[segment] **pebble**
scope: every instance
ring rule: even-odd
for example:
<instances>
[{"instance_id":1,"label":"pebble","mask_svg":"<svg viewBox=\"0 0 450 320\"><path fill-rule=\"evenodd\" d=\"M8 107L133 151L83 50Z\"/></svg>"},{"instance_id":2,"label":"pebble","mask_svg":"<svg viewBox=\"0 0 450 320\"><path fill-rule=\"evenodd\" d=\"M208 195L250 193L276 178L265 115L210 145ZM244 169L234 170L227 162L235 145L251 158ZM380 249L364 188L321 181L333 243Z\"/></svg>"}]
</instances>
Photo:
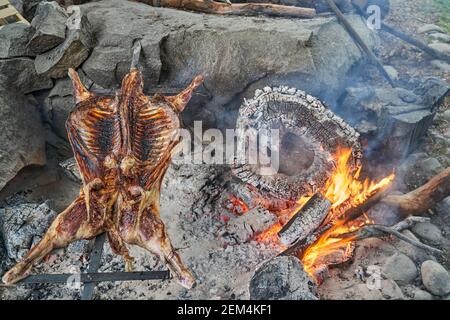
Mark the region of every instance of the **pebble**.
<instances>
[{"instance_id":1,"label":"pebble","mask_svg":"<svg viewBox=\"0 0 450 320\"><path fill-rule=\"evenodd\" d=\"M401 284L408 284L414 281L418 275L418 272L415 264L409 257L404 254L396 254L387 259L382 269L383 274L388 278L393 280Z\"/></svg>"},{"instance_id":2,"label":"pebble","mask_svg":"<svg viewBox=\"0 0 450 320\"><path fill-rule=\"evenodd\" d=\"M412 231L415 235L421 239L432 244L440 244L442 241L442 235L441 231L438 227L433 224L429 222L421 222L413 226Z\"/></svg>"},{"instance_id":3,"label":"pebble","mask_svg":"<svg viewBox=\"0 0 450 320\"><path fill-rule=\"evenodd\" d=\"M443 113L443 117L446 121L450 122L450 109L448 110L447 110ZM448 65L449 67L449 71L450 69L450 65ZM450 197L448 199L450 202Z\"/></svg>"},{"instance_id":4,"label":"pebble","mask_svg":"<svg viewBox=\"0 0 450 320\"><path fill-rule=\"evenodd\" d=\"M437 32L442 33L445 31L440 27L436 25L432 24L427 24L418 28L417 32L422 34L427 33Z\"/></svg>"},{"instance_id":5,"label":"pebble","mask_svg":"<svg viewBox=\"0 0 450 320\"><path fill-rule=\"evenodd\" d=\"M450 73L450 64L447 63L441 60L435 59L437 60L433 60L430 62L432 66L443 71L443 72Z\"/></svg>"},{"instance_id":6,"label":"pebble","mask_svg":"<svg viewBox=\"0 0 450 320\"><path fill-rule=\"evenodd\" d=\"M424 290L418 289L414 292L413 300L433 300L433 296L428 292Z\"/></svg>"},{"instance_id":7,"label":"pebble","mask_svg":"<svg viewBox=\"0 0 450 320\"><path fill-rule=\"evenodd\" d=\"M441 53L446 54L450 54L450 44L446 43L442 43L438 42L437 43L433 43L429 44L429 48L430 47Z\"/></svg>"},{"instance_id":8,"label":"pebble","mask_svg":"<svg viewBox=\"0 0 450 320\"><path fill-rule=\"evenodd\" d=\"M384 68L387 73L390 77L391 79L395 81L399 79L399 75L397 70L393 67L389 65L385 65Z\"/></svg>"},{"instance_id":9,"label":"pebble","mask_svg":"<svg viewBox=\"0 0 450 320\"><path fill-rule=\"evenodd\" d=\"M450 43L450 35L449 35L445 33L433 33L429 35L430 39L437 40L439 42Z\"/></svg>"},{"instance_id":10,"label":"pebble","mask_svg":"<svg viewBox=\"0 0 450 320\"><path fill-rule=\"evenodd\" d=\"M436 262L431 260L428 260L423 263L421 267L422 280L424 285L426 289L434 295L440 296L444 296L450 293L450 276L447 270L443 266Z\"/></svg>"}]
</instances>

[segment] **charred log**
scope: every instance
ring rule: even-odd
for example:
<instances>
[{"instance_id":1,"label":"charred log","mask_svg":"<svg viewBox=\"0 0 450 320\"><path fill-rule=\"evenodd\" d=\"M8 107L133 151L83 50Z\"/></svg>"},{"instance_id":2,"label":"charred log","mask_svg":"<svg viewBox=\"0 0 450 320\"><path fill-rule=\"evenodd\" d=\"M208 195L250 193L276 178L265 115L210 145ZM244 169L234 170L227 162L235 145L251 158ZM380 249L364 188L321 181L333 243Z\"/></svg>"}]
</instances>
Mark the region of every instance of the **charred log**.
<instances>
[{"instance_id":1,"label":"charred log","mask_svg":"<svg viewBox=\"0 0 450 320\"><path fill-rule=\"evenodd\" d=\"M315 9L291 6L280 5L268 3L237 3L233 4L229 3L223 3L211 0L133 0L135 1L144 3L153 6L157 6L196 11L206 13L225 15L253 15L264 14L270 16L292 17L305 18L313 18L316 13Z\"/></svg>"},{"instance_id":2,"label":"charred log","mask_svg":"<svg viewBox=\"0 0 450 320\"><path fill-rule=\"evenodd\" d=\"M352 149L352 155L349 161L350 168L355 169L359 166L362 155L361 146L359 142L359 134L343 120L328 109L317 99L303 91L282 86L274 88L267 87L263 90L257 90L253 99L247 101L241 106L237 124L239 143L248 146L248 134L249 129L259 132L279 129L279 150L269 150L279 153L279 170L267 175L267 168L260 164L236 163L233 172L236 177L253 186L264 194L283 199L295 200L304 195L312 195L324 187L336 164L331 156L341 147L348 147Z\"/></svg>"},{"instance_id":3,"label":"charred log","mask_svg":"<svg viewBox=\"0 0 450 320\"><path fill-rule=\"evenodd\" d=\"M278 235L282 243L286 245L290 245L303 239L314 232L322 223L329 211L331 206L331 202L323 197L318 193L317 193L302 207L280 231Z\"/></svg>"}]
</instances>

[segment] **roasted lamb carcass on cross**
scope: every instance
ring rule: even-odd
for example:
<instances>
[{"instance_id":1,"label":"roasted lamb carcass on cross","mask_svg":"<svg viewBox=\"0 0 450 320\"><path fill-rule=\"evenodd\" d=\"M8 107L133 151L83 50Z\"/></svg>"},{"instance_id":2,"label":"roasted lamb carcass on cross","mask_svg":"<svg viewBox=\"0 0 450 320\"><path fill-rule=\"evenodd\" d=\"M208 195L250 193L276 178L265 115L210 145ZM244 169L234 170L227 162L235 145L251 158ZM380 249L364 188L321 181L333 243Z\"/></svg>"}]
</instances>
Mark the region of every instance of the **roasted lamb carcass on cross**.
<instances>
[{"instance_id":1,"label":"roasted lamb carcass on cross","mask_svg":"<svg viewBox=\"0 0 450 320\"><path fill-rule=\"evenodd\" d=\"M99 96L88 91L82 84L76 72L71 69L69 75L73 82L76 106L66 123L69 138L82 178L82 185L78 198L64 211L58 215L41 241L31 249L22 261L17 264L3 276L3 283L12 284L26 277L33 266L54 249L64 247L76 240L92 238L102 233L107 232L109 242L114 252L124 257L127 270L131 270L133 261L127 249L126 244L138 245L159 256L168 266L179 283L186 288L191 288L195 283L194 277L184 265L172 246L159 212L160 189L163 177L170 163L172 150L179 141L180 113L184 109L191 97L193 92L203 81L203 76L197 76L188 87L176 96L155 96L151 98L144 95L142 75L137 69L133 67L123 80L121 88L114 97Z\"/></svg>"}]
</instances>

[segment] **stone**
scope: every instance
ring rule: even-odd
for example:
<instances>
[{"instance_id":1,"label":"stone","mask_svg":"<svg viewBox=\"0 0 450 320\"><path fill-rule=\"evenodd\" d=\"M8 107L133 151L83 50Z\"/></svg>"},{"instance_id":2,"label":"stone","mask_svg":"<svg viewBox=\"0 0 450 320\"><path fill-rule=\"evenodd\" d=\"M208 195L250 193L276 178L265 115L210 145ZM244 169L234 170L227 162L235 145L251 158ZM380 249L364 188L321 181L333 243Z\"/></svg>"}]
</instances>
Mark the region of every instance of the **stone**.
<instances>
[{"instance_id":1,"label":"stone","mask_svg":"<svg viewBox=\"0 0 450 320\"><path fill-rule=\"evenodd\" d=\"M447 63L447 62L440 60L432 60L430 63L432 66L443 71L443 72L450 73L450 64Z\"/></svg>"},{"instance_id":2,"label":"stone","mask_svg":"<svg viewBox=\"0 0 450 320\"><path fill-rule=\"evenodd\" d=\"M449 35L445 33L431 33L429 36L430 39L435 40L439 42L448 43L450 43L450 35Z\"/></svg>"},{"instance_id":3,"label":"stone","mask_svg":"<svg viewBox=\"0 0 450 320\"><path fill-rule=\"evenodd\" d=\"M59 79L55 79L55 84L44 101L44 108L43 112L45 120L50 124L54 132L60 137L67 139L67 134L65 126L65 123L70 113L76 105L72 94L73 88L72 81L67 77ZM91 88L93 81L87 78L80 68L78 72L82 82L87 88Z\"/></svg>"},{"instance_id":4,"label":"stone","mask_svg":"<svg viewBox=\"0 0 450 320\"><path fill-rule=\"evenodd\" d=\"M436 25L432 24L426 24L418 28L417 32L423 34L431 33L436 32L437 32L441 33L445 31L440 27Z\"/></svg>"},{"instance_id":5,"label":"stone","mask_svg":"<svg viewBox=\"0 0 450 320\"><path fill-rule=\"evenodd\" d=\"M281 85L299 87L320 98L333 102L340 96L345 84L343 75L363 71L358 65L365 57L343 27L332 17L319 17L315 19L276 19L264 16L254 17L209 15L149 6L134 2L113 0L87 3L80 6L96 32L96 44L87 60L83 63L82 68L90 79L103 88L118 87L130 64L134 40L140 39L143 50L140 61L144 71L146 91L156 83L173 87L184 87L198 73L206 74L204 85L211 99L203 104L190 104L187 110L202 117L204 113L210 115L212 124L220 119L223 125L233 125L236 119L226 110L236 110L244 97L253 97L256 88ZM376 34L370 31L358 15L347 15L350 22L371 48L379 42Z\"/></svg>"},{"instance_id":6,"label":"stone","mask_svg":"<svg viewBox=\"0 0 450 320\"><path fill-rule=\"evenodd\" d=\"M72 19L78 19L72 15L68 21L68 26L70 26L65 41L53 49L37 56L35 60L35 68L37 73L45 75L52 78L61 78L66 76L69 68L77 68L88 58L93 39L90 33L92 29L87 19L83 14L79 20L70 20Z\"/></svg>"},{"instance_id":7,"label":"stone","mask_svg":"<svg viewBox=\"0 0 450 320\"><path fill-rule=\"evenodd\" d=\"M424 261L429 260L434 260L435 258L429 253L423 249L419 248L408 243L400 240L395 240L394 244L398 251L407 256L414 261L417 265L421 265ZM421 241L409 230L405 230L401 232L406 236L417 241Z\"/></svg>"},{"instance_id":8,"label":"stone","mask_svg":"<svg viewBox=\"0 0 450 320\"><path fill-rule=\"evenodd\" d=\"M446 43L436 42L438 43L433 43L429 44L429 47L441 53L449 55L450 53L450 44Z\"/></svg>"},{"instance_id":9,"label":"stone","mask_svg":"<svg viewBox=\"0 0 450 320\"><path fill-rule=\"evenodd\" d=\"M437 213L442 215L443 216L450 216L450 196L449 196L437 204L436 209Z\"/></svg>"},{"instance_id":10,"label":"stone","mask_svg":"<svg viewBox=\"0 0 450 320\"><path fill-rule=\"evenodd\" d=\"M425 287L428 291L434 295L440 296L444 296L450 293L450 276L447 270L443 266L436 262L431 260L428 260L423 263L421 267L422 280Z\"/></svg>"},{"instance_id":11,"label":"stone","mask_svg":"<svg viewBox=\"0 0 450 320\"><path fill-rule=\"evenodd\" d=\"M314 282L303 269L301 263L298 258L291 256L278 256L265 263L259 268L255 272L250 281L249 288L251 300L318 300L313 292L314 288Z\"/></svg>"},{"instance_id":12,"label":"stone","mask_svg":"<svg viewBox=\"0 0 450 320\"><path fill-rule=\"evenodd\" d=\"M443 238L441 230L435 225L429 222L422 222L414 225L412 229L412 232L422 240L431 244L437 245L441 243Z\"/></svg>"},{"instance_id":13,"label":"stone","mask_svg":"<svg viewBox=\"0 0 450 320\"><path fill-rule=\"evenodd\" d=\"M399 75L397 70L393 67L388 65L385 65L384 68L386 72L390 77L391 79L395 81L399 79Z\"/></svg>"},{"instance_id":14,"label":"stone","mask_svg":"<svg viewBox=\"0 0 450 320\"><path fill-rule=\"evenodd\" d=\"M57 214L49 207L48 203L41 203L43 204L29 203L21 204L0 209L1 228L5 244L6 251L9 258L15 261L21 260L31 247L39 241L54 218Z\"/></svg>"},{"instance_id":15,"label":"stone","mask_svg":"<svg viewBox=\"0 0 450 320\"><path fill-rule=\"evenodd\" d=\"M33 59L26 57L16 57L18 58L0 59L0 87L9 90L15 91L26 94L31 92L51 88L53 85L53 81L44 75L39 75L35 72Z\"/></svg>"},{"instance_id":16,"label":"stone","mask_svg":"<svg viewBox=\"0 0 450 320\"><path fill-rule=\"evenodd\" d=\"M409 168L410 171L406 172L403 178L409 189L413 189L417 188L421 186L427 182L434 176L443 170L444 168L439 161L435 158L429 157L425 155L421 158L415 161Z\"/></svg>"},{"instance_id":17,"label":"stone","mask_svg":"<svg viewBox=\"0 0 450 320\"><path fill-rule=\"evenodd\" d=\"M30 165L42 165L46 164L45 148L44 131L40 116L35 105L35 101L19 93L0 88L0 128L3 128L0 132L0 190L23 168Z\"/></svg>"},{"instance_id":18,"label":"stone","mask_svg":"<svg viewBox=\"0 0 450 320\"><path fill-rule=\"evenodd\" d=\"M398 284L394 281L390 279L385 279L387 280L381 280L380 287L380 291L384 299L389 300L404 300L405 298L401 289Z\"/></svg>"},{"instance_id":19,"label":"stone","mask_svg":"<svg viewBox=\"0 0 450 320\"><path fill-rule=\"evenodd\" d=\"M444 80L439 78L433 77L429 77L414 89L414 93L421 97L419 104L430 107L431 112L436 111L439 107L444 99L450 92L450 85Z\"/></svg>"},{"instance_id":20,"label":"stone","mask_svg":"<svg viewBox=\"0 0 450 320\"><path fill-rule=\"evenodd\" d=\"M19 13L23 14L23 1L21 0L9 0L9 2L10 2L12 6L14 6Z\"/></svg>"},{"instance_id":21,"label":"stone","mask_svg":"<svg viewBox=\"0 0 450 320\"><path fill-rule=\"evenodd\" d=\"M433 300L433 296L428 292L424 290L418 289L417 290L413 292L413 296L412 299L415 300Z\"/></svg>"},{"instance_id":22,"label":"stone","mask_svg":"<svg viewBox=\"0 0 450 320\"><path fill-rule=\"evenodd\" d=\"M435 114L428 106L412 104L406 105L390 105L383 108L382 113L378 121L378 127L380 131L380 138L382 139L386 153L391 157L396 159L405 157L410 152L415 150L421 142L421 139L432 123L434 118Z\"/></svg>"},{"instance_id":23,"label":"stone","mask_svg":"<svg viewBox=\"0 0 450 320\"><path fill-rule=\"evenodd\" d=\"M35 15L30 25L36 30L30 40L28 45L31 51L37 54L43 53L55 47L63 42L65 38L66 24L68 16L65 11L57 2L53 1L52 2L42 1L37 7Z\"/></svg>"},{"instance_id":24,"label":"stone","mask_svg":"<svg viewBox=\"0 0 450 320\"><path fill-rule=\"evenodd\" d=\"M19 57L32 56L33 54L28 50L27 45L32 33L33 29L29 25L21 23L15 23L11 24L7 24L0 29L0 43L2 44L0 47L0 59Z\"/></svg>"},{"instance_id":25,"label":"stone","mask_svg":"<svg viewBox=\"0 0 450 320\"><path fill-rule=\"evenodd\" d=\"M443 117L446 121L450 122L450 109L448 110L447 110L443 113Z\"/></svg>"},{"instance_id":26,"label":"stone","mask_svg":"<svg viewBox=\"0 0 450 320\"><path fill-rule=\"evenodd\" d=\"M393 280L401 284L408 284L414 281L418 275L418 272L415 264L410 258L405 255L400 253L401 254L396 254L387 259L382 269L383 274L388 278Z\"/></svg>"}]
</instances>

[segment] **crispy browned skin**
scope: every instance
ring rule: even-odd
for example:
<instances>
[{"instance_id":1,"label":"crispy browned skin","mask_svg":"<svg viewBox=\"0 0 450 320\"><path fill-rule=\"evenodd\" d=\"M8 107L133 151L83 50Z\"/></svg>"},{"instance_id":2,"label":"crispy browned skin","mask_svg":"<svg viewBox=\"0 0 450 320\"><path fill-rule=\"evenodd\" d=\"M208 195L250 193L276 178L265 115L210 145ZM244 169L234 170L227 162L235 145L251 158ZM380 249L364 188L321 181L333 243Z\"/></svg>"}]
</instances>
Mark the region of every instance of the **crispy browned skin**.
<instances>
[{"instance_id":1,"label":"crispy browned skin","mask_svg":"<svg viewBox=\"0 0 450 320\"><path fill-rule=\"evenodd\" d=\"M82 239L90 239L106 231L112 250L125 258L127 270L131 270L133 261L125 244L133 244L144 248L159 256L168 266L179 283L189 289L196 283L194 277L184 265L172 246L159 213L159 202L161 183L170 162L172 150L178 142L180 125L179 114L183 110L190 99L194 90L203 82L203 76L197 76L188 87L175 97L156 96L151 99L143 94L142 74L135 68L123 79L121 90L113 97L98 96L86 90L75 71L70 69L69 74L73 82L76 107L65 124L82 178L82 185L78 198L64 211L58 215L41 241L29 251L25 258L3 276L3 283L12 284L26 277L33 266L54 249L67 246L71 242Z\"/></svg>"}]
</instances>

